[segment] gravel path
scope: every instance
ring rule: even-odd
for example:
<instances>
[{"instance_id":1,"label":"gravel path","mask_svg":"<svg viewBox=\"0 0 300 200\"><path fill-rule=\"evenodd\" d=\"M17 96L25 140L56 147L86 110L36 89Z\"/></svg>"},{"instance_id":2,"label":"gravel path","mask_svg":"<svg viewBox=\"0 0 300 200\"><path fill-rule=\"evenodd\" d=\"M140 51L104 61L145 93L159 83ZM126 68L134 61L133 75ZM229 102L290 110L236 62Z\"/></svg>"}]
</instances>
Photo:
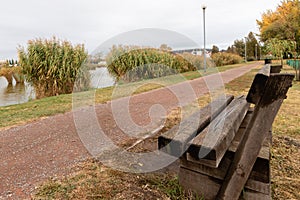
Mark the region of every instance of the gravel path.
<instances>
[{"instance_id":1,"label":"gravel path","mask_svg":"<svg viewBox=\"0 0 300 200\"><path fill-rule=\"evenodd\" d=\"M66 174L71 166L86 158L91 157L89 153L81 141L75 125L73 112L53 116L24 125L11 128L7 130L0 131L1 142L0 145L1 156L0 169L0 199L21 199L30 198L30 194L37 184L51 177ZM150 131L160 126L163 121L162 119L174 108L185 105L191 102L202 95L244 74L259 64L255 64L249 65L229 70L224 72L185 82L164 88L155 90L125 98L118 99L108 103L95 106L96 117L102 130L114 143L119 144L130 137L136 136L140 132ZM83 113L75 116L84 117L88 122L92 122L89 116Z\"/></svg>"}]
</instances>

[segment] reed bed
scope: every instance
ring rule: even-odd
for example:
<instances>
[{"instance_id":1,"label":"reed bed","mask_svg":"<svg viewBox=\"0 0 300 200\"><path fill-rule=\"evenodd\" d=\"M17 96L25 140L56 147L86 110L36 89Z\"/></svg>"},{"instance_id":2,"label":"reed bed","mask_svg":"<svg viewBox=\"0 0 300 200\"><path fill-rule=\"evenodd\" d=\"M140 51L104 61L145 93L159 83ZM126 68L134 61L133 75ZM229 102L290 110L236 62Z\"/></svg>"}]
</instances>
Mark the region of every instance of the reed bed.
<instances>
[{"instance_id":1,"label":"reed bed","mask_svg":"<svg viewBox=\"0 0 300 200\"><path fill-rule=\"evenodd\" d=\"M24 47L18 47L19 64L22 68L27 82L31 83L34 86L37 98L57 95L71 93L75 90L77 91L89 88L90 80L90 76L88 70L83 64L87 57L87 54L83 45L81 44L73 46L69 41L62 41L54 37L50 39L41 39L29 40L26 51Z\"/></svg>"},{"instance_id":2,"label":"reed bed","mask_svg":"<svg viewBox=\"0 0 300 200\"><path fill-rule=\"evenodd\" d=\"M150 48L145 48L134 46L123 46L113 46L110 51L106 58L109 73L113 76L118 80L122 80L128 82L161 77L184 72L197 70L197 68L191 63L180 55L173 54L167 51L163 51L158 49Z\"/></svg>"}]
</instances>

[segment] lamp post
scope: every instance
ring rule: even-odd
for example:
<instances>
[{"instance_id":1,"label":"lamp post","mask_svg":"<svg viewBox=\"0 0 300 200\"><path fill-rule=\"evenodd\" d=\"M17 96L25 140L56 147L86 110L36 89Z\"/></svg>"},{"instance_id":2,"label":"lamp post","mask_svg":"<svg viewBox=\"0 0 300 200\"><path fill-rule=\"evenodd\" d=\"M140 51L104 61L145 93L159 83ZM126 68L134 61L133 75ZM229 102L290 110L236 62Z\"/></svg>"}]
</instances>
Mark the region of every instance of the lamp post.
<instances>
[{"instance_id":1,"label":"lamp post","mask_svg":"<svg viewBox=\"0 0 300 200\"><path fill-rule=\"evenodd\" d=\"M247 63L247 38L245 36L245 63Z\"/></svg>"},{"instance_id":2,"label":"lamp post","mask_svg":"<svg viewBox=\"0 0 300 200\"><path fill-rule=\"evenodd\" d=\"M257 46L258 46L256 42L255 47L255 57L257 61Z\"/></svg>"},{"instance_id":3,"label":"lamp post","mask_svg":"<svg viewBox=\"0 0 300 200\"><path fill-rule=\"evenodd\" d=\"M203 13L203 23L204 39L204 46L203 50L204 60L203 66L204 64L204 72L206 72L206 66L207 68L206 63L206 38L205 23L205 10L207 7L206 5L202 5Z\"/></svg>"},{"instance_id":4,"label":"lamp post","mask_svg":"<svg viewBox=\"0 0 300 200\"><path fill-rule=\"evenodd\" d=\"M259 61L261 58L261 45L259 41Z\"/></svg>"}]
</instances>

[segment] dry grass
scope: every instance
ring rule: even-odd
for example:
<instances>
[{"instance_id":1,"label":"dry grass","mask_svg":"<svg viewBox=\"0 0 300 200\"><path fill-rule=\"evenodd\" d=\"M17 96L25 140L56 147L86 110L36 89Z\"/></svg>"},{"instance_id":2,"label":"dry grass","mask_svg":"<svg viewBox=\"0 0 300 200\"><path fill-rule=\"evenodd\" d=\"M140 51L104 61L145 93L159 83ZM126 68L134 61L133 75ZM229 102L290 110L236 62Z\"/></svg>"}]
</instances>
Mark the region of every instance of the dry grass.
<instances>
[{"instance_id":1,"label":"dry grass","mask_svg":"<svg viewBox=\"0 0 300 200\"><path fill-rule=\"evenodd\" d=\"M300 82L294 82L292 87L288 93L288 97L284 102L281 108L273 125L273 138L272 157L271 161L272 173L272 183L273 199L300 199L300 150L299 152L300 144Z\"/></svg>"},{"instance_id":2,"label":"dry grass","mask_svg":"<svg viewBox=\"0 0 300 200\"><path fill-rule=\"evenodd\" d=\"M150 178L146 175L124 173L110 169L97 162L94 160L89 160L82 163L74 169L75 171L71 177L66 177L60 180L50 180L41 187L33 199L104 199L164 199L168 199L166 195L157 189L153 189L152 185L148 183L147 179Z\"/></svg>"}]
</instances>

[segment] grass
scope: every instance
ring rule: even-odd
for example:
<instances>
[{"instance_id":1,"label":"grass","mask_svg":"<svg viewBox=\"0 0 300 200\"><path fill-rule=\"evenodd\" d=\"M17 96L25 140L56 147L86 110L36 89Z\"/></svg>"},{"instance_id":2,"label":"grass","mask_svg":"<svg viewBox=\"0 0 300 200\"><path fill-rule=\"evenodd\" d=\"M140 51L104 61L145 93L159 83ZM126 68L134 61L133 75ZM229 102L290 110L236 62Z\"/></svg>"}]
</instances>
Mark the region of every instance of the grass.
<instances>
[{"instance_id":1,"label":"grass","mask_svg":"<svg viewBox=\"0 0 300 200\"><path fill-rule=\"evenodd\" d=\"M40 186L35 192L33 199L132 199L205 199L202 197L196 197L190 194L185 194L179 184L176 173L165 173L137 174L124 173L107 168L93 160L89 160L76 167L75 172L65 177L58 179L51 179ZM300 199L300 160L299 162L300 155L299 151L300 145L300 131L299 127L300 121L300 82L294 82L293 86L288 93L288 97L284 102L273 124L273 143L271 151L271 163L272 199ZM226 84L226 93L237 95L246 95L258 68L245 75ZM181 108L176 108L168 117L163 132L180 122ZM205 95L198 100L198 104L202 107L210 101L210 95ZM291 72L289 68L285 68L284 72Z\"/></svg>"},{"instance_id":2,"label":"grass","mask_svg":"<svg viewBox=\"0 0 300 200\"><path fill-rule=\"evenodd\" d=\"M287 98L284 102L281 108L273 125L273 143L271 164L272 170L272 192L273 190L272 198L276 200L283 199L300 199L300 130L299 123L300 125L300 82L294 82L287 95ZM294 70L290 70L290 72L294 73Z\"/></svg>"},{"instance_id":3,"label":"grass","mask_svg":"<svg viewBox=\"0 0 300 200\"><path fill-rule=\"evenodd\" d=\"M154 174L136 174L124 173L110 169L93 160L87 160L76 167L74 174L70 177L66 177L60 180L55 180L51 179L38 189L33 199L125 199L170 199L168 198L177 199L183 199L180 197L184 197L183 191L180 187L176 178L167 174L158 176Z\"/></svg>"},{"instance_id":4,"label":"grass","mask_svg":"<svg viewBox=\"0 0 300 200\"><path fill-rule=\"evenodd\" d=\"M71 111L72 107L72 93L67 95L62 95L35 100L22 104L0 107L0 129L8 128L10 126L23 124L41 118L57 114L66 112ZM166 77L132 83L118 85L117 87L111 87L83 92L79 94L76 94L75 98L77 99L76 103L80 102L83 105L95 103L104 103L113 99L123 97L148 91L170 85L175 84L187 80L198 78L202 76L204 72L198 71L191 71L193 72L188 72L178 75L174 75ZM245 64L240 64L236 65L233 65L218 67L217 70L221 72L230 69L244 65ZM95 94L95 98L92 103L90 99L86 99L86 97ZM217 69L209 69L206 74L215 73Z\"/></svg>"},{"instance_id":5,"label":"grass","mask_svg":"<svg viewBox=\"0 0 300 200\"><path fill-rule=\"evenodd\" d=\"M144 199L155 200L159 199L168 200L170 199L175 200L189 200L191 199L202 200L202 197L194 196L190 193L186 194L180 185L177 176L172 173L165 173L137 174L125 173L108 168L104 166L96 160L87 160L76 166L72 175L63 177L59 179L51 178L38 188L32 198L33 200L42 199L76 199L80 200L83 199L119 199L117 200L124 199L124 200L131 199Z\"/></svg>"}]
</instances>

